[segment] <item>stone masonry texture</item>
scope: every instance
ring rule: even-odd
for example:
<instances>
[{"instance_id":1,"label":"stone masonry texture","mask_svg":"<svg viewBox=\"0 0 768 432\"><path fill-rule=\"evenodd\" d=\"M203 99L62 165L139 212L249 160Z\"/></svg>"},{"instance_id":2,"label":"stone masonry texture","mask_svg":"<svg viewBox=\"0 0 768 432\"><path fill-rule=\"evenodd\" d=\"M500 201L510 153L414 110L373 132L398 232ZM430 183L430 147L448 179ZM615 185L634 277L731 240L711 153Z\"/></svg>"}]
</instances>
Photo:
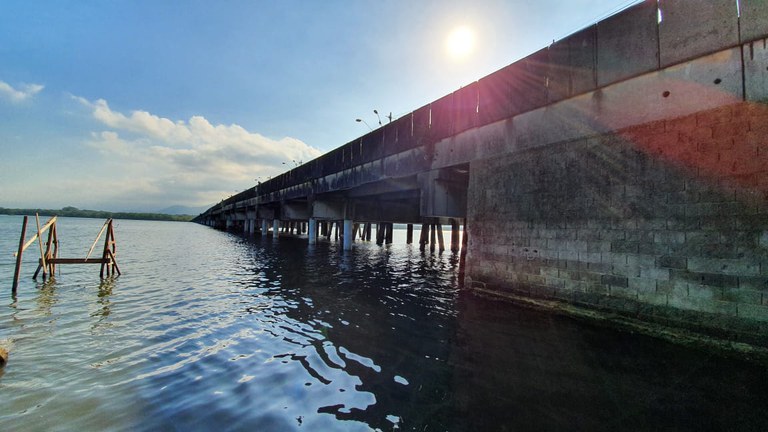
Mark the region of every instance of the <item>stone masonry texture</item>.
<instances>
[{"instance_id":1,"label":"stone masonry texture","mask_svg":"<svg viewBox=\"0 0 768 432\"><path fill-rule=\"evenodd\" d=\"M471 163L468 210L469 250L466 282L534 297L552 298L650 320L705 331L732 339L764 343L768 332L768 106L745 101L683 117L636 126L613 133L580 139Z\"/></svg>"}]
</instances>

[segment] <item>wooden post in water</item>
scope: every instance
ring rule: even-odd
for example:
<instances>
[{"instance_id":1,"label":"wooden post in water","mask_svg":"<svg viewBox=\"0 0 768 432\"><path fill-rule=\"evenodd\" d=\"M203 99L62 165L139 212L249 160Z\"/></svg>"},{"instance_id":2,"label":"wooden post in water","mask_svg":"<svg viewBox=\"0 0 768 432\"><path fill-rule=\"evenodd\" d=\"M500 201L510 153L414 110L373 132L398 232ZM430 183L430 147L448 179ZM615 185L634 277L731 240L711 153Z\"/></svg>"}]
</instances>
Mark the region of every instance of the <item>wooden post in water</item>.
<instances>
[{"instance_id":1,"label":"wooden post in water","mask_svg":"<svg viewBox=\"0 0 768 432\"><path fill-rule=\"evenodd\" d=\"M57 235L56 230L56 226L55 224L51 226L46 244L46 248L45 252L46 260L48 265L49 273L52 277L55 276L55 263L53 260L56 248L55 246L58 242L56 237Z\"/></svg>"},{"instance_id":2,"label":"wooden post in water","mask_svg":"<svg viewBox=\"0 0 768 432\"><path fill-rule=\"evenodd\" d=\"M439 250L439 252L443 252L445 250L444 241L444 237L441 223L437 223L436 222L435 227L437 234Z\"/></svg>"},{"instance_id":3,"label":"wooden post in water","mask_svg":"<svg viewBox=\"0 0 768 432\"><path fill-rule=\"evenodd\" d=\"M19 244L18 254L17 255L12 287L12 295L16 296L20 273L23 251L24 242L26 234L26 230L28 222L28 216L24 216L23 221Z\"/></svg>"},{"instance_id":4,"label":"wooden post in water","mask_svg":"<svg viewBox=\"0 0 768 432\"><path fill-rule=\"evenodd\" d=\"M394 224L389 222L385 224L385 243L388 244L392 244L393 242L393 232Z\"/></svg>"},{"instance_id":5,"label":"wooden post in water","mask_svg":"<svg viewBox=\"0 0 768 432\"><path fill-rule=\"evenodd\" d=\"M406 239L406 244L412 244L413 240L413 224L407 224Z\"/></svg>"},{"instance_id":6,"label":"wooden post in water","mask_svg":"<svg viewBox=\"0 0 768 432\"><path fill-rule=\"evenodd\" d=\"M114 256L114 243L112 227L112 219L108 220L108 225L102 255L102 257L105 261L101 263L100 277L104 279L104 275L109 276L112 274L113 267L112 263L110 259L110 255Z\"/></svg>"},{"instance_id":7,"label":"wooden post in water","mask_svg":"<svg viewBox=\"0 0 768 432\"><path fill-rule=\"evenodd\" d=\"M43 249L41 228L38 214L36 214L37 233L37 237L40 251L40 257L41 255L40 261L39 268L42 268L43 276L43 280L47 279L46 278L47 272L47 265Z\"/></svg>"}]
</instances>

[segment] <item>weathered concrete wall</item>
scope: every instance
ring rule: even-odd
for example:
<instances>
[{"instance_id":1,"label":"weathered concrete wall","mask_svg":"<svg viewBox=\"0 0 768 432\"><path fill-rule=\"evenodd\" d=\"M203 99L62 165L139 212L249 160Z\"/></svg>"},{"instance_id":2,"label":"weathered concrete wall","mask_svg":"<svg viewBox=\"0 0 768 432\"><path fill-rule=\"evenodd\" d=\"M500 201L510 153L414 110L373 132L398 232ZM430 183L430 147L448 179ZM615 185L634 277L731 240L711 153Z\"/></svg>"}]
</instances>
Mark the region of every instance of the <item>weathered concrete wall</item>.
<instances>
[{"instance_id":1,"label":"weathered concrete wall","mask_svg":"<svg viewBox=\"0 0 768 432\"><path fill-rule=\"evenodd\" d=\"M719 333L728 337L764 341L768 332L768 105L751 102L738 102L684 116L637 125L615 131L471 162L468 210L469 245L466 272L468 285L516 292L528 296L551 298Z\"/></svg>"}]
</instances>

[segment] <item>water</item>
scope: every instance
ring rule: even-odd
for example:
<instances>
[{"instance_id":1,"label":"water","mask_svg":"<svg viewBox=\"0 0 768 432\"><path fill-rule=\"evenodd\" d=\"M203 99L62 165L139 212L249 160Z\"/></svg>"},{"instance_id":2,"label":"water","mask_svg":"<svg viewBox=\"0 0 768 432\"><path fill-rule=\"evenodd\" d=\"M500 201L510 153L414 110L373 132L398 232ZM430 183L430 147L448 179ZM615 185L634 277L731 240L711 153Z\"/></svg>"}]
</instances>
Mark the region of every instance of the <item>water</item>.
<instances>
[{"instance_id":1,"label":"water","mask_svg":"<svg viewBox=\"0 0 768 432\"><path fill-rule=\"evenodd\" d=\"M61 273L50 283L32 282L37 246L27 250L17 301L9 296L15 251L22 218L0 215L0 324L0 345L11 346L10 362L0 373L0 430L257 430L262 431L393 430L767 430L768 372L761 367L683 348L641 336L622 333L478 298L458 288L458 259L450 254L424 254L404 243L404 232L395 232L395 244L385 247L359 242L352 253L343 253L336 243L322 243L310 248L303 239L248 239L188 223L117 221L118 258L123 276L100 282L97 265L60 266ZM104 221L64 218L58 223L63 257L83 257Z\"/></svg>"}]
</instances>

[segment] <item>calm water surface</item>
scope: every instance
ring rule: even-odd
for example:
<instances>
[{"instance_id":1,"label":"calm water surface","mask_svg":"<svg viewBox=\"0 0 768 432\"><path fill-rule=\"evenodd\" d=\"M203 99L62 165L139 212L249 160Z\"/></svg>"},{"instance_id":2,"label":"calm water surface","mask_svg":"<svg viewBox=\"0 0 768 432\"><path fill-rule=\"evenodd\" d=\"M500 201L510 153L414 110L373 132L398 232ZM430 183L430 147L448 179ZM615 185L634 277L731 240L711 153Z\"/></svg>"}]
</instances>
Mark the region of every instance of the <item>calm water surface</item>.
<instances>
[{"instance_id":1,"label":"calm water surface","mask_svg":"<svg viewBox=\"0 0 768 432\"><path fill-rule=\"evenodd\" d=\"M39 249L28 248L17 299L9 295L21 218L0 215L0 309L0 344L11 349L10 363L0 374L0 430L245 430L249 431L404 430L768 430L768 372L759 366L685 349L641 336L615 332L566 319L477 298L459 289L457 256L423 253L404 243L404 233L396 231L395 244L385 247L359 242L352 253L343 253L335 242L308 247L304 239L245 238L188 223L117 221L118 259L124 275L116 279L99 281L98 266L63 266L53 282L31 281ZM83 257L104 221L63 218L59 223L62 257Z\"/></svg>"}]
</instances>

